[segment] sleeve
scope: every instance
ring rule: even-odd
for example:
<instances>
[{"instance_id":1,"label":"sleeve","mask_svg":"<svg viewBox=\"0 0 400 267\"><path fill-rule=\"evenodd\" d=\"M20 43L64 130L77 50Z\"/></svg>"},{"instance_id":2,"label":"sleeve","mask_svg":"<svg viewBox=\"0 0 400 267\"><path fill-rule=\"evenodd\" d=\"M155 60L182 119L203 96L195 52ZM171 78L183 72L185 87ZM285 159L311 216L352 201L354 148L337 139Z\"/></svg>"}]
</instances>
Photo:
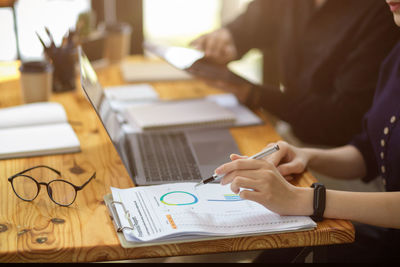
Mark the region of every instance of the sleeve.
<instances>
[{"instance_id":1,"label":"sleeve","mask_svg":"<svg viewBox=\"0 0 400 267\"><path fill-rule=\"evenodd\" d=\"M274 36L278 33L277 29L278 23L277 21L278 17L277 13L279 9L279 1L267 0L255 0L248 4L247 10L234 20L225 26L231 33L238 53L238 58L242 57L248 51L253 48L258 48L262 49L275 40Z\"/></svg>"},{"instance_id":2,"label":"sleeve","mask_svg":"<svg viewBox=\"0 0 400 267\"><path fill-rule=\"evenodd\" d=\"M355 47L343 61L333 80L332 87L318 92L309 91L303 95L290 95L286 93L282 93L278 90L261 90L261 95L259 101L260 105L273 114L290 123L299 130L296 134L306 142L325 143L329 145L343 145L349 142L354 133L359 132L361 128L361 123L355 125L355 121L361 121L364 114L369 108L372 102L372 98L376 85L380 65L399 37L398 30L386 10L378 9L371 12L360 30L355 33L354 39L356 43ZM320 127L319 133L323 132L327 135L323 137L314 132L315 127ZM303 136L311 137L305 141Z\"/></svg>"},{"instance_id":3,"label":"sleeve","mask_svg":"<svg viewBox=\"0 0 400 267\"><path fill-rule=\"evenodd\" d=\"M375 156L371 142L366 130L366 124L367 118L365 117L363 121L364 121L364 131L361 133L355 136L348 144L353 146L358 150L359 150L363 157L367 170L367 175L361 179L365 182L368 182L374 179L379 175L377 162Z\"/></svg>"}]
</instances>

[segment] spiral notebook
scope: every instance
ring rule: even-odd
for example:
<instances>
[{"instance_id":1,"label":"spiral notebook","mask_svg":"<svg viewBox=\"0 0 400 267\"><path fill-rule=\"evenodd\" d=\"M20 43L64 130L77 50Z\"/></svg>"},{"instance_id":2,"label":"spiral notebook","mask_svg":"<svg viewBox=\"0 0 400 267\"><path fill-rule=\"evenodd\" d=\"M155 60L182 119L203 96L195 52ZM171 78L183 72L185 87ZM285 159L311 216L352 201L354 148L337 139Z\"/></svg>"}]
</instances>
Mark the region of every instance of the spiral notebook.
<instances>
[{"instance_id":1,"label":"spiral notebook","mask_svg":"<svg viewBox=\"0 0 400 267\"><path fill-rule=\"evenodd\" d=\"M258 203L242 199L237 194L233 194L229 186L222 186L218 184L211 184L195 188L195 183L173 183L161 185L129 188L125 189L111 188L112 194L104 197L122 246L129 247L152 245L166 243L173 243L226 238L239 236L311 230L316 227L316 223L308 216L281 216L269 210Z\"/></svg>"},{"instance_id":2,"label":"spiral notebook","mask_svg":"<svg viewBox=\"0 0 400 267\"><path fill-rule=\"evenodd\" d=\"M236 118L233 112L221 106L214 102L203 99L196 99L194 100L172 101L153 103L148 105L131 107L127 109L127 118L130 122L144 130L158 130L177 129L199 127L228 127L234 125Z\"/></svg>"}]
</instances>

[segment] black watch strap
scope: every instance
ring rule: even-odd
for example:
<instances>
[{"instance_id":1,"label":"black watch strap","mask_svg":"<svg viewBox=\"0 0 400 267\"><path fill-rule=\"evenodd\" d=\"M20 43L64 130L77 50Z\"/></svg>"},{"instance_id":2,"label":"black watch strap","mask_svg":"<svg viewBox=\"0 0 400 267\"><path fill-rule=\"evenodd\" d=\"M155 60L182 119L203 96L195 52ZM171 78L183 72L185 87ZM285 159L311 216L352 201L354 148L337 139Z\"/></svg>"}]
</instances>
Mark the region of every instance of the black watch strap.
<instances>
[{"instance_id":1,"label":"black watch strap","mask_svg":"<svg viewBox=\"0 0 400 267\"><path fill-rule=\"evenodd\" d=\"M314 183L310 186L315 189L314 190L314 194L313 205L314 212L312 216L310 216L314 221L318 222L323 220L324 210L325 212L326 198L326 189L324 185L320 183Z\"/></svg>"}]
</instances>

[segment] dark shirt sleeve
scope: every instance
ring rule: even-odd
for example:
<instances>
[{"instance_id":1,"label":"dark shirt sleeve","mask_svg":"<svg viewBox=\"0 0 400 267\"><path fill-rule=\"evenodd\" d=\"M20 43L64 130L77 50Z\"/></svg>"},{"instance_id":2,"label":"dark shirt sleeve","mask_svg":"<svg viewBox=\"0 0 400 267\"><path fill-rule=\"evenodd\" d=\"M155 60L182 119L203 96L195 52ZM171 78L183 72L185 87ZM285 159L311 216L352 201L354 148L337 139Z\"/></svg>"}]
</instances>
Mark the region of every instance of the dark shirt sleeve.
<instances>
[{"instance_id":1,"label":"dark shirt sleeve","mask_svg":"<svg viewBox=\"0 0 400 267\"><path fill-rule=\"evenodd\" d=\"M357 43L345 58L339 60L344 60L336 73L326 70L324 74L335 75L331 88L315 91L307 90L301 96L294 90L282 93L278 90L269 90L262 87L259 103L268 111L293 125L297 132L295 132L303 141L311 143L324 143L330 145L343 145L349 142L353 133L361 130L361 119L372 103L373 93L375 89L380 65L383 60L399 36L395 31L394 24L388 16L379 8L368 17L354 37ZM319 127L318 135L313 133L315 127ZM321 136L321 132L325 132L327 136ZM353 122L360 121L357 125ZM305 135L307 139L301 138Z\"/></svg>"},{"instance_id":2,"label":"dark shirt sleeve","mask_svg":"<svg viewBox=\"0 0 400 267\"><path fill-rule=\"evenodd\" d=\"M367 175L361 179L365 182L368 182L374 179L378 176L378 169L377 162L374 155L375 155L372 147L371 142L366 131L366 130L363 131L363 132L358 135L357 134L349 144L353 146L360 151L364 159L365 164L367 169ZM364 123L368 120L364 119ZM364 129L367 129L366 128L364 125Z\"/></svg>"},{"instance_id":3,"label":"dark shirt sleeve","mask_svg":"<svg viewBox=\"0 0 400 267\"><path fill-rule=\"evenodd\" d=\"M267 47L272 41L276 40L275 35L278 33L277 28L277 11L279 8L278 1L264 0L255 0L248 4L246 11L236 18L237 19L224 26L231 32L238 54L238 58L240 58L252 48L259 48L261 49Z\"/></svg>"}]
</instances>

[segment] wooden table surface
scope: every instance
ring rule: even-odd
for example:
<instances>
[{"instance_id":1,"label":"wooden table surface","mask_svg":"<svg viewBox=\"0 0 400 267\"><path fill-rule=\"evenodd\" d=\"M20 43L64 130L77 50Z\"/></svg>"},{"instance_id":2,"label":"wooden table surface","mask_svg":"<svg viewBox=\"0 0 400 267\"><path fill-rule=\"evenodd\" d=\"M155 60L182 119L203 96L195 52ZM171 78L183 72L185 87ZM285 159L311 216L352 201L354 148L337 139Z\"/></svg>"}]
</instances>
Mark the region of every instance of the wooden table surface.
<instances>
[{"instance_id":1,"label":"wooden table surface","mask_svg":"<svg viewBox=\"0 0 400 267\"><path fill-rule=\"evenodd\" d=\"M317 229L310 231L224 239L215 241L192 242L181 244L172 244L148 247L125 249L121 247L102 197L111 192L110 187L128 188L134 185L94 111L86 99L78 82L77 90L71 92L52 94L51 101L62 103L81 143L82 152L70 154L3 160L0 160L0 262L85 262L177 256L292 247L347 243L354 241L354 228L350 222L342 220L325 220L319 223ZM51 201L43 188L37 198L32 202L24 202L16 197L7 178L17 172L35 165L48 165L61 171L64 177L75 184L80 185L96 170L98 177L78 193L76 201L68 208L58 206ZM249 155L256 153L268 143L280 140L279 136L268 121L263 125L230 129L242 154ZM151 83L162 98L176 98L197 97L222 92L199 80L160 82ZM6 69L4 62L0 67L0 108L22 104L18 74L16 70L18 63L7 64L15 69ZM124 84L118 64L96 70L103 87ZM307 172L294 179L294 185L309 187L316 179ZM49 179L43 171L36 174L43 180ZM132 57L128 60L143 61L141 57Z\"/></svg>"}]
</instances>

